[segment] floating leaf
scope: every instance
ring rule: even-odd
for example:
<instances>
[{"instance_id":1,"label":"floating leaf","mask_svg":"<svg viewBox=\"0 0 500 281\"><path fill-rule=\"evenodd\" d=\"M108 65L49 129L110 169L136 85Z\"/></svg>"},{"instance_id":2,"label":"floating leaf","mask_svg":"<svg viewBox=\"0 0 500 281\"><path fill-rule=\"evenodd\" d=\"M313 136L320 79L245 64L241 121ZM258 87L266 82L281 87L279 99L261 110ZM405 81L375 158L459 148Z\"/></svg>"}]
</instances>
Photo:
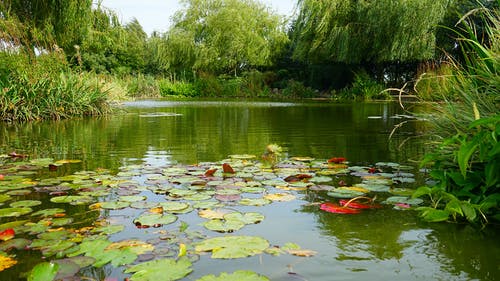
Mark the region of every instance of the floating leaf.
<instances>
[{"instance_id":1,"label":"floating leaf","mask_svg":"<svg viewBox=\"0 0 500 281\"><path fill-rule=\"evenodd\" d=\"M95 207L96 206L98 206L103 209L108 209L115 210L122 209L126 208L130 206L130 202L116 201L109 201L107 202L100 202L96 204L92 205ZM94 208L91 206L88 207L92 209Z\"/></svg>"},{"instance_id":2,"label":"floating leaf","mask_svg":"<svg viewBox=\"0 0 500 281\"><path fill-rule=\"evenodd\" d=\"M212 251L212 258L220 258L224 259L241 258L262 253L269 245L268 241L260 237L250 236L227 236L223 237L217 237L205 240L195 245L195 250L198 252L203 252Z\"/></svg>"},{"instance_id":3,"label":"floating leaf","mask_svg":"<svg viewBox=\"0 0 500 281\"><path fill-rule=\"evenodd\" d=\"M253 206L261 206L269 204L272 202L271 200L263 198L242 198L238 203L242 205Z\"/></svg>"},{"instance_id":4,"label":"floating leaf","mask_svg":"<svg viewBox=\"0 0 500 281\"><path fill-rule=\"evenodd\" d=\"M130 195L128 196L121 196L119 197L119 201L128 202L130 203L133 202L143 201L147 199L147 197L145 196Z\"/></svg>"},{"instance_id":5,"label":"floating leaf","mask_svg":"<svg viewBox=\"0 0 500 281\"><path fill-rule=\"evenodd\" d=\"M242 160L251 160L256 158L256 156L255 155L245 154L241 154L237 155L229 155L229 158L233 159Z\"/></svg>"},{"instance_id":6,"label":"floating leaf","mask_svg":"<svg viewBox=\"0 0 500 281\"><path fill-rule=\"evenodd\" d=\"M323 203L320 205L320 209L327 212L331 213L344 214L355 214L360 213L360 210L351 208L345 207L340 206L334 203L326 202L328 203Z\"/></svg>"},{"instance_id":7,"label":"floating leaf","mask_svg":"<svg viewBox=\"0 0 500 281\"><path fill-rule=\"evenodd\" d=\"M233 232L240 229L245 226L245 223L239 220L227 220L213 219L208 221L207 221L202 225L206 228L210 230L224 233L229 232Z\"/></svg>"},{"instance_id":8,"label":"floating leaf","mask_svg":"<svg viewBox=\"0 0 500 281\"><path fill-rule=\"evenodd\" d=\"M227 163L223 163L222 168L223 168L223 172L226 173L234 174L235 172L233 168Z\"/></svg>"},{"instance_id":9,"label":"floating leaf","mask_svg":"<svg viewBox=\"0 0 500 281\"><path fill-rule=\"evenodd\" d=\"M182 258L177 261L173 259L162 259L145 262L131 267L123 271L126 273L133 273L130 279L132 281L157 281L155 280L169 281L178 280L183 278L192 272L191 263L187 258Z\"/></svg>"},{"instance_id":10,"label":"floating leaf","mask_svg":"<svg viewBox=\"0 0 500 281\"><path fill-rule=\"evenodd\" d=\"M200 210L198 213L199 216L203 218L210 219L223 219L225 215L231 212L230 210L222 209L217 209L213 210L211 209L208 209L204 210Z\"/></svg>"},{"instance_id":11,"label":"floating leaf","mask_svg":"<svg viewBox=\"0 0 500 281\"><path fill-rule=\"evenodd\" d=\"M332 180L332 178L327 176L316 176L308 180L311 182L316 183L322 183L331 182Z\"/></svg>"},{"instance_id":12,"label":"floating leaf","mask_svg":"<svg viewBox=\"0 0 500 281\"><path fill-rule=\"evenodd\" d=\"M316 255L317 253L316 251L308 250L301 250L303 249L294 250L290 249L292 250L287 250L288 253L296 256L305 257L310 257Z\"/></svg>"},{"instance_id":13,"label":"floating leaf","mask_svg":"<svg viewBox=\"0 0 500 281\"><path fill-rule=\"evenodd\" d=\"M15 233L14 229L10 228L0 232L0 240L5 241L12 239L15 235Z\"/></svg>"},{"instance_id":14,"label":"floating leaf","mask_svg":"<svg viewBox=\"0 0 500 281\"><path fill-rule=\"evenodd\" d=\"M367 209L382 208L382 206L378 204L369 203L367 204L357 202L343 199L344 200L339 200L340 205L343 206L355 209Z\"/></svg>"},{"instance_id":15,"label":"floating leaf","mask_svg":"<svg viewBox=\"0 0 500 281\"><path fill-rule=\"evenodd\" d=\"M53 216L57 214L60 214L65 212L65 210L60 208L52 208L50 209L46 209L40 210L31 214L31 216L37 216L48 217Z\"/></svg>"},{"instance_id":16,"label":"floating leaf","mask_svg":"<svg viewBox=\"0 0 500 281\"><path fill-rule=\"evenodd\" d=\"M103 226L92 229L91 233L100 233L104 234L109 235L123 231L125 227L124 225L106 225L108 226Z\"/></svg>"},{"instance_id":17,"label":"floating leaf","mask_svg":"<svg viewBox=\"0 0 500 281\"><path fill-rule=\"evenodd\" d=\"M13 266L17 264L17 262L14 258L7 256L0 252L0 272ZM42 280L41 278L40 280Z\"/></svg>"},{"instance_id":18,"label":"floating leaf","mask_svg":"<svg viewBox=\"0 0 500 281\"><path fill-rule=\"evenodd\" d=\"M72 205L80 205L92 203L94 200L92 197L88 196L68 195L66 196L61 196L53 197L49 200L54 203L69 203Z\"/></svg>"},{"instance_id":19,"label":"floating leaf","mask_svg":"<svg viewBox=\"0 0 500 281\"><path fill-rule=\"evenodd\" d=\"M295 200L296 198L296 196L292 194L288 193L274 193L272 194L268 194L264 196L264 199L267 199L273 201L282 201L282 202Z\"/></svg>"},{"instance_id":20,"label":"floating leaf","mask_svg":"<svg viewBox=\"0 0 500 281\"><path fill-rule=\"evenodd\" d=\"M15 249L20 250L24 249L26 247L31 244L31 241L27 239L23 238L17 238L13 239L0 243L0 251L7 251L11 249Z\"/></svg>"},{"instance_id":21,"label":"floating leaf","mask_svg":"<svg viewBox=\"0 0 500 281\"><path fill-rule=\"evenodd\" d=\"M366 193L356 190L344 188L340 187L342 188L337 188L333 190L328 192L327 195L336 198L352 198L364 195Z\"/></svg>"},{"instance_id":22,"label":"floating leaf","mask_svg":"<svg viewBox=\"0 0 500 281\"><path fill-rule=\"evenodd\" d=\"M241 270L239 270L232 273L227 273L223 272L218 276L216 276L212 274L204 276L196 280L197 281L252 281L269 281L268 277L263 276L251 271Z\"/></svg>"},{"instance_id":23,"label":"floating leaf","mask_svg":"<svg viewBox=\"0 0 500 281\"><path fill-rule=\"evenodd\" d=\"M30 272L28 276L28 281L41 281L39 280L49 281L54 280L55 276L56 277L59 266L57 263L42 262L42 263L37 264Z\"/></svg>"},{"instance_id":24,"label":"floating leaf","mask_svg":"<svg viewBox=\"0 0 500 281\"><path fill-rule=\"evenodd\" d=\"M238 220L246 224L255 224L260 222L264 220L265 216L261 214L256 212L250 212L242 214L243 213L237 212L234 212L226 214L222 217L226 220Z\"/></svg>"},{"instance_id":25,"label":"floating leaf","mask_svg":"<svg viewBox=\"0 0 500 281\"><path fill-rule=\"evenodd\" d=\"M0 194L0 203L1 203L11 200L12 198L11 196L3 194Z\"/></svg>"},{"instance_id":26,"label":"floating leaf","mask_svg":"<svg viewBox=\"0 0 500 281\"><path fill-rule=\"evenodd\" d=\"M412 198L401 196L393 196L388 198L382 203L391 204L395 204L399 203L406 204L413 206L423 203L423 200L419 198Z\"/></svg>"},{"instance_id":27,"label":"floating leaf","mask_svg":"<svg viewBox=\"0 0 500 281\"><path fill-rule=\"evenodd\" d=\"M28 207L24 208L8 208L0 209L0 217L16 217L24 215L29 213L32 212L32 209Z\"/></svg>"},{"instance_id":28,"label":"floating leaf","mask_svg":"<svg viewBox=\"0 0 500 281\"><path fill-rule=\"evenodd\" d=\"M142 226L157 226L170 224L176 221L177 219L178 218L174 215L170 214L145 214L137 218L133 221L135 225Z\"/></svg>"}]
</instances>

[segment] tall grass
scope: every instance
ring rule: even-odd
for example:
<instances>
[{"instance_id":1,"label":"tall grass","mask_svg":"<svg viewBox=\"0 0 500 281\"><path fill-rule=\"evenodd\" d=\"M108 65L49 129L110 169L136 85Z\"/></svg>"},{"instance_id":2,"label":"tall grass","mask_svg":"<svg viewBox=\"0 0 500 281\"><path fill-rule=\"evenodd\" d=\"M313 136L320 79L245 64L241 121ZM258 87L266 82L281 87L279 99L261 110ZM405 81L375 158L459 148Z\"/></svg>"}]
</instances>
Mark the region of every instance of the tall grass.
<instances>
[{"instance_id":1,"label":"tall grass","mask_svg":"<svg viewBox=\"0 0 500 281\"><path fill-rule=\"evenodd\" d=\"M427 196L434 202L440 202L427 207L421 207L421 216L426 220L434 222L438 221L463 219L474 223L479 222L486 223L492 218L500 221L500 145L500 72L500 15L498 10L489 10L482 8L470 12L461 19L462 30L456 34L467 34L467 37L459 38L464 58L462 65L451 58L443 70L434 71L437 75L422 76L415 86L421 97L441 97L443 101L431 103L432 112L427 118L433 126L436 134L442 138L432 152L425 156L423 163L432 165L431 176L438 184L431 187L423 186L413 194L414 197ZM473 23L468 21L467 16L474 13L481 13L482 19L486 24L486 40L479 38ZM433 91L428 93L421 91Z\"/></svg>"},{"instance_id":2,"label":"tall grass","mask_svg":"<svg viewBox=\"0 0 500 281\"><path fill-rule=\"evenodd\" d=\"M59 120L76 116L94 116L103 115L110 112L111 108L108 103L107 91L103 90L102 84L94 75L87 73L82 74L71 71L67 65L63 54L55 53L43 54L34 58L30 58L24 55L13 52L0 52L0 60L4 62L0 68L0 119L6 121L29 121L47 119Z\"/></svg>"},{"instance_id":3,"label":"tall grass","mask_svg":"<svg viewBox=\"0 0 500 281\"><path fill-rule=\"evenodd\" d=\"M460 20L461 32L456 34L468 34L468 38L462 37L458 39L463 52L465 64L449 57L447 62L437 69L433 69L422 75L415 85L415 89L419 97L425 101L434 101L439 100L440 102L434 103L432 108L434 113L431 117L437 133L451 135L457 132L467 131L467 125L480 117L489 117L497 114L500 110L500 18L498 10L489 10L482 8L467 13L481 13L483 21L487 23L484 39L480 38L472 21L468 21L467 15Z\"/></svg>"}]
</instances>

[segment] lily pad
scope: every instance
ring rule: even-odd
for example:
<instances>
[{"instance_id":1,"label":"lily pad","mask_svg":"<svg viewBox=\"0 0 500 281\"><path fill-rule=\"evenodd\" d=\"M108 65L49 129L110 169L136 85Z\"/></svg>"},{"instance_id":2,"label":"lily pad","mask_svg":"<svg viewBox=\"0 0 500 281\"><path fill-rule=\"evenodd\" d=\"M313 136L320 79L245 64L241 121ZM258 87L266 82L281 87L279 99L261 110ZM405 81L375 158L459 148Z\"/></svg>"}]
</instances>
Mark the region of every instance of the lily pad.
<instances>
[{"instance_id":1,"label":"lily pad","mask_svg":"<svg viewBox=\"0 0 500 281\"><path fill-rule=\"evenodd\" d=\"M261 206L269 204L272 202L271 200L262 198L242 198L238 203L242 205L253 206Z\"/></svg>"},{"instance_id":2,"label":"lily pad","mask_svg":"<svg viewBox=\"0 0 500 281\"><path fill-rule=\"evenodd\" d=\"M226 214L222 217L226 220L238 220L246 224L255 224L260 222L264 220L265 216L261 214L256 212L241 213L239 212L234 212Z\"/></svg>"},{"instance_id":3,"label":"lily pad","mask_svg":"<svg viewBox=\"0 0 500 281\"><path fill-rule=\"evenodd\" d=\"M124 225L108 225L106 226L97 227L90 232L94 233L100 233L104 234L109 235L123 231L125 227Z\"/></svg>"},{"instance_id":4,"label":"lily pad","mask_svg":"<svg viewBox=\"0 0 500 281\"><path fill-rule=\"evenodd\" d=\"M210 230L224 233L229 232L233 232L240 229L245 226L245 222L238 220L227 220L213 219L208 221L207 221L202 225L206 228Z\"/></svg>"},{"instance_id":5,"label":"lily pad","mask_svg":"<svg viewBox=\"0 0 500 281\"><path fill-rule=\"evenodd\" d=\"M163 209L164 211L168 212L172 212L181 211L188 208L190 206L188 203L182 202L163 202L159 204Z\"/></svg>"},{"instance_id":6,"label":"lily pad","mask_svg":"<svg viewBox=\"0 0 500 281\"><path fill-rule=\"evenodd\" d=\"M129 268L124 271L126 273L133 273L130 279L132 281L153 281L160 280L169 281L178 280L183 278L192 272L191 263L187 258L182 258L177 261L173 259L162 259L150 261L138 264Z\"/></svg>"},{"instance_id":7,"label":"lily pad","mask_svg":"<svg viewBox=\"0 0 500 281\"><path fill-rule=\"evenodd\" d=\"M92 203L95 199L89 196L67 195L68 196L66 196L61 196L53 197L49 200L54 203L68 203L72 205L82 205Z\"/></svg>"},{"instance_id":8,"label":"lily pad","mask_svg":"<svg viewBox=\"0 0 500 281\"><path fill-rule=\"evenodd\" d=\"M130 195L126 196L120 196L119 201L128 202L130 203L133 202L143 201L147 199L147 197L145 196Z\"/></svg>"},{"instance_id":9,"label":"lily pad","mask_svg":"<svg viewBox=\"0 0 500 281\"><path fill-rule=\"evenodd\" d=\"M401 196L393 196L388 198L382 203L391 204L399 204L397 203L412 205L410 206L415 206L420 204L423 203L423 200L419 198L412 198Z\"/></svg>"},{"instance_id":10,"label":"lily pad","mask_svg":"<svg viewBox=\"0 0 500 281\"><path fill-rule=\"evenodd\" d=\"M115 210L122 209L126 208L130 206L130 202L116 201L110 201L106 202L100 202L92 205L90 208L93 209L98 207L104 209L108 209Z\"/></svg>"},{"instance_id":11,"label":"lily pad","mask_svg":"<svg viewBox=\"0 0 500 281\"><path fill-rule=\"evenodd\" d=\"M204 276L196 280L197 281L236 281L234 280L243 281L269 281L268 277L263 276L251 271L242 270L238 270L233 273L228 273L224 272L222 273L218 276L216 276L212 274Z\"/></svg>"},{"instance_id":12,"label":"lily pad","mask_svg":"<svg viewBox=\"0 0 500 281\"><path fill-rule=\"evenodd\" d=\"M296 199L296 196L292 194L288 193L274 193L272 194L268 194L264 196L264 199L267 199L273 201L280 201L282 202L291 201Z\"/></svg>"},{"instance_id":13,"label":"lily pad","mask_svg":"<svg viewBox=\"0 0 500 281\"><path fill-rule=\"evenodd\" d=\"M46 209L40 210L31 214L31 216L36 216L49 217L53 216L57 214L61 214L65 212L65 210L60 208L52 208L50 209Z\"/></svg>"},{"instance_id":14,"label":"lily pad","mask_svg":"<svg viewBox=\"0 0 500 281\"><path fill-rule=\"evenodd\" d=\"M12 198L11 196L3 194L0 194L0 203L1 203L11 200Z\"/></svg>"},{"instance_id":15,"label":"lily pad","mask_svg":"<svg viewBox=\"0 0 500 281\"><path fill-rule=\"evenodd\" d=\"M36 265L30 272L28 276L28 281L34 281L45 280L49 281L54 280L55 276L56 277L59 266L57 263L42 262L42 263Z\"/></svg>"},{"instance_id":16,"label":"lily pad","mask_svg":"<svg viewBox=\"0 0 500 281\"><path fill-rule=\"evenodd\" d=\"M23 200L21 201L17 201L10 204L10 207L15 208L24 207L28 207L37 206L42 204L42 202L37 200Z\"/></svg>"},{"instance_id":17,"label":"lily pad","mask_svg":"<svg viewBox=\"0 0 500 281\"><path fill-rule=\"evenodd\" d=\"M170 224L176 221L177 219L178 218L174 215L170 214L144 214L146 215L142 215L134 220L134 224L142 226L158 226L163 225Z\"/></svg>"},{"instance_id":18,"label":"lily pad","mask_svg":"<svg viewBox=\"0 0 500 281\"><path fill-rule=\"evenodd\" d=\"M16 217L24 215L29 213L32 212L32 209L28 207L24 208L8 208L0 209L0 217Z\"/></svg>"},{"instance_id":19,"label":"lily pad","mask_svg":"<svg viewBox=\"0 0 500 281\"><path fill-rule=\"evenodd\" d=\"M212 258L230 259L237 258L242 258L262 253L269 245L268 241L260 237L252 236L227 236L223 237L217 237L208 239L196 244L195 249L198 252L212 252Z\"/></svg>"}]
</instances>

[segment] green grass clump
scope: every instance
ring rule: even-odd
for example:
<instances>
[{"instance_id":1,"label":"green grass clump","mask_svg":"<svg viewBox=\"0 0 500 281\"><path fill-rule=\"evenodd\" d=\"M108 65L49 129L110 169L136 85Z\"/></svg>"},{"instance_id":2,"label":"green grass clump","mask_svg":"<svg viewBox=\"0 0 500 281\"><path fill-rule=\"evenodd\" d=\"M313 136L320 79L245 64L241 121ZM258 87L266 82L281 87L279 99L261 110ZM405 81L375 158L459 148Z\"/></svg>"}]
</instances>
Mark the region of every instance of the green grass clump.
<instances>
[{"instance_id":1,"label":"green grass clump","mask_svg":"<svg viewBox=\"0 0 500 281\"><path fill-rule=\"evenodd\" d=\"M6 121L29 121L47 119L59 120L76 116L95 116L107 114L111 109L107 101L107 92L103 90L102 85L96 77L91 74L83 74L72 72L66 64L63 55L57 53L43 54L33 58L19 54L4 52L0 52L0 60L5 62L0 69L0 119Z\"/></svg>"}]
</instances>

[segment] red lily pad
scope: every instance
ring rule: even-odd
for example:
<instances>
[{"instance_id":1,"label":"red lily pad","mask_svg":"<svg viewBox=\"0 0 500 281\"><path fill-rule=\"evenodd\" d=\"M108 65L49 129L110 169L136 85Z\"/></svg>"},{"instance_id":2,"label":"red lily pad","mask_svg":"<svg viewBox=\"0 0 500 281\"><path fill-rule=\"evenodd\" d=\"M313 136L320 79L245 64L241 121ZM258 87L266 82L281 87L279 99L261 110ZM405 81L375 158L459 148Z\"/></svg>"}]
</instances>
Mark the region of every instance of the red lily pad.
<instances>
[{"instance_id":1,"label":"red lily pad","mask_svg":"<svg viewBox=\"0 0 500 281\"><path fill-rule=\"evenodd\" d=\"M327 162L329 163L333 163L337 164L344 163L347 159L344 157L332 157L334 158L330 158Z\"/></svg>"},{"instance_id":2,"label":"red lily pad","mask_svg":"<svg viewBox=\"0 0 500 281\"><path fill-rule=\"evenodd\" d=\"M353 201L349 202L349 200L341 199L343 200L339 200L340 205L343 206L355 209L369 209L382 208L382 206L378 204L366 204ZM349 204L346 206L347 202Z\"/></svg>"},{"instance_id":3,"label":"red lily pad","mask_svg":"<svg viewBox=\"0 0 500 281\"><path fill-rule=\"evenodd\" d=\"M362 212L358 209L354 209L346 207L341 206L334 203L327 202L321 204L320 207L321 210L332 213L345 214L356 214Z\"/></svg>"},{"instance_id":4,"label":"red lily pad","mask_svg":"<svg viewBox=\"0 0 500 281\"><path fill-rule=\"evenodd\" d=\"M12 239L15 235L15 231L11 228L5 230L1 232L0 233L0 240L6 241Z\"/></svg>"},{"instance_id":5,"label":"red lily pad","mask_svg":"<svg viewBox=\"0 0 500 281\"><path fill-rule=\"evenodd\" d=\"M234 174L235 172L234 170L229 164L225 163L221 166L223 167L223 172L225 173L229 173Z\"/></svg>"}]
</instances>

